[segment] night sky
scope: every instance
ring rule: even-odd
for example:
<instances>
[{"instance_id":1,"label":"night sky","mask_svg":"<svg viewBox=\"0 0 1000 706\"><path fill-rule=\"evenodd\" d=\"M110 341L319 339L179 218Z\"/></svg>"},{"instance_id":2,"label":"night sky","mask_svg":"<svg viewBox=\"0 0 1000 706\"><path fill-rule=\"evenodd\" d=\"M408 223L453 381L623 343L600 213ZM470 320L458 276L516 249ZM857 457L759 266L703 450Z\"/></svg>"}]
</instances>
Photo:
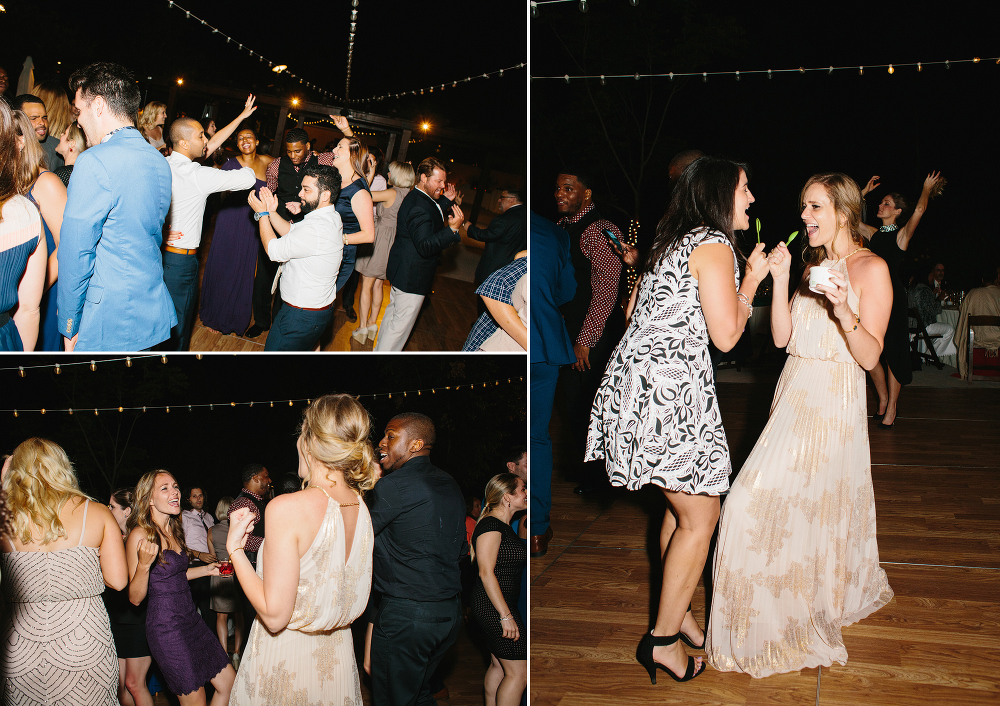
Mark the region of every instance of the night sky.
<instances>
[{"instance_id":1,"label":"night sky","mask_svg":"<svg viewBox=\"0 0 1000 706\"><path fill-rule=\"evenodd\" d=\"M932 202L910 246L911 263L943 257L953 286L972 286L973 266L984 260L1000 261L1000 239L988 205L995 200L1000 137L993 105L1000 80L996 34L1000 12L998 3L932 3L917 8L898 3L768 4L718 1L640 0L635 8L626 0L594 0L584 15L575 3L543 5L531 25L531 76L594 75L620 73L743 71L740 82L733 75L688 79L619 79L589 82L592 94L631 176L637 176L634 155L651 155L637 212L623 173L606 143L583 81L532 80L532 195L534 210L554 218L553 183L560 166L579 162L596 173L596 199L608 216L623 226L637 213L643 237L651 238L666 205L666 165L675 152L693 148L747 162L752 169L750 187L757 200L749 214L762 220L764 239L772 245L800 227L798 200L801 186L810 175L823 171L845 171L863 186L871 175L880 174L882 187L869 196L869 223L876 224L873 210L884 194L897 190L915 203L927 172L939 168L948 181L944 194ZM651 126L668 109L657 147L643 146L623 106L649 99ZM852 66L848 71L777 74L772 78L744 73L749 70L831 66ZM984 61L943 66L900 67L891 75L877 64L971 59L978 55ZM747 251L755 236L746 235Z\"/></svg>"},{"instance_id":2,"label":"night sky","mask_svg":"<svg viewBox=\"0 0 1000 706\"><path fill-rule=\"evenodd\" d=\"M159 357L134 358L131 368L123 361L97 363L95 372L90 369L91 356L1 356L0 365L0 449L6 452L31 435L49 438L65 447L85 489L104 500L113 486L133 485L141 474L158 467L172 471L185 491L194 483L205 487L211 510L221 495L235 495L240 489L239 472L248 462L264 463L276 483L283 473L297 471L296 434L307 399L331 392L371 395L360 400L373 416L373 443L378 444L388 419L405 410L425 413L435 421L439 439L431 455L433 462L453 475L467 494L481 492L486 480L504 469L503 456L511 446L526 445L526 368L525 356L479 355L410 355L206 355L200 361L194 355L170 355L164 365ZM170 413L160 410L93 413L93 407L171 406ZM100 470L113 467L118 458L118 475L111 482ZM254 407L229 407L229 403L255 401ZM215 403L213 409L186 406ZM23 379L16 368L22 364L27 368ZM51 366L61 363L59 375ZM85 365L67 365L83 359Z\"/></svg>"},{"instance_id":3,"label":"night sky","mask_svg":"<svg viewBox=\"0 0 1000 706\"><path fill-rule=\"evenodd\" d=\"M320 3L279 3L250 0L237 3L181 0L171 9L167 0L113 1L94 6L59 0L45 3L5 0L6 13L0 13L0 64L9 72L13 94L25 55L33 56L36 81L53 78L67 79L74 69L93 61L115 61L135 70L146 99L167 102L167 87L179 77L249 92L264 93L338 105L343 103L293 79L273 73L264 62L237 48L238 42L339 98L345 93L351 0ZM355 42L351 69L350 98L358 99L438 85L433 93L358 105L361 110L468 131L502 143L523 146L526 135L525 112L528 71L523 68L466 83L462 80L516 65L527 60L526 11L519 3L476 3L457 0L417 3L400 0L358 0ZM202 108L204 99L183 100L183 92L177 106L193 116ZM241 102L224 103L220 108L223 124L240 112ZM184 14L179 5L222 31L219 35ZM227 45L224 33L237 40Z\"/></svg>"}]
</instances>

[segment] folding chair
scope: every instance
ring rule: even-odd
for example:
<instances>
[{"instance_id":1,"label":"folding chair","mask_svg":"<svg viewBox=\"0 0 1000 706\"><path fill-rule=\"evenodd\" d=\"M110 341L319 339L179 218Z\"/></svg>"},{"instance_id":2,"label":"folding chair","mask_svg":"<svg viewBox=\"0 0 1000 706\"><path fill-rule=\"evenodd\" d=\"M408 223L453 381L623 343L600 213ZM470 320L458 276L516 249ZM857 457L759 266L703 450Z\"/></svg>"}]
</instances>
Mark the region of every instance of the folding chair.
<instances>
[{"instance_id":1,"label":"folding chair","mask_svg":"<svg viewBox=\"0 0 1000 706\"><path fill-rule=\"evenodd\" d=\"M941 334L929 335L927 332L918 310L914 307L909 307L909 317L915 321L917 325L908 327L911 335L911 350L916 356L935 366L940 370L945 366L938 357L932 343L932 339L942 338ZM925 344L926 352L920 352L918 344L922 340Z\"/></svg>"},{"instance_id":2,"label":"folding chair","mask_svg":"<svg viewBox=\"0 0 1000 706\"><path fill-rule=\"evenodd\" d=\"M980 370L996 371L994 375L974 375L974 350L975 342L974 329L978 326L991 326L1000 327L1000 316L992 315L969 315L968 320L969 329L968 348L968 381L979 380L1000 381L1000 357L996 358L996 362L984 362L978 366ZM979 348L985 353L987 349Z\"/></svg>"}]
</instances>

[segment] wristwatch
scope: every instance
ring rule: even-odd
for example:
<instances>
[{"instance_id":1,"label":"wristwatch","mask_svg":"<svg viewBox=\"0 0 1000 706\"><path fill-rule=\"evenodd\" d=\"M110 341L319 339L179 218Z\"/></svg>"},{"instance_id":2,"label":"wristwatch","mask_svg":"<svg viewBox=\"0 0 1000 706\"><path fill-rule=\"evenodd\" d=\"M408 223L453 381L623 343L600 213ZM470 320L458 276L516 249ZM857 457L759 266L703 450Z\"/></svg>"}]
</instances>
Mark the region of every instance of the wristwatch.
<instances>
[{"instance_id":1,"label":"wristwatch","mask_svg":"<svg viewBox=\"0 0 1000 706\"><path fill-rule=\"evenodd\" d=\"M256 212L254 213L254 217L255 221L258 221L265 216L269 215L270 211L265 211L263 212Z\"/></svg>"}]
</instances>

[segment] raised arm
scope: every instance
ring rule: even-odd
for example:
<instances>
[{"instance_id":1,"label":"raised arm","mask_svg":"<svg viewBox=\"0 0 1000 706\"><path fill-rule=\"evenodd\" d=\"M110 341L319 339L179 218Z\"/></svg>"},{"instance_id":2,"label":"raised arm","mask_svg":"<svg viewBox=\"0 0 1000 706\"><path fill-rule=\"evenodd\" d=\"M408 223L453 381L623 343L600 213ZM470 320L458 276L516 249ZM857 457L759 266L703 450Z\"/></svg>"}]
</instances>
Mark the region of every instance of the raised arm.
<instances>
[{"instance_id":1,"label":"raised arm","mask_svg":"<svg viewBox=\"0 0 1000 706\"><path fill-rule=\"evenodd\" d=\"M790 274L791 255L784 242L779 242L778 246L772 250L768 257L768 266L772 279L771 329L775 345L779 348L784 348L790 339L791 331L790 299L788 289Z\"/></svg>"},{"instance_id":2,"label":"raised arm","mask_svg":"<svg viewBox=\"0 0 1000 706\"><path fill-rule=\"evenodd\" d=\"M208 142L206 146L206 157L216 151L244 120L255 112L256 108L254 104L256 97L251 93L246 101L244 110L239 115L236 119L215 133Z\"/></svg>"},{"instance_id":3,"label":"raised arm","mask_svg":"<svg viewBox=\"0 0 1000 706\"><path fill-rule=\"evenodd\" d=\"M390 207L394 204L397 194L395 189L390 188L385 190L376 190L371 192L371 198L374 203L385 203L387 207Z\"/></svg>"},{"instance_id":4,"label":"raised arm","mask_svg":"<svg viewBox=\"0 0 1000 706\"><path fill-rule=\"evenodd\" d=\"M907 250L910 241L927 207L931 193L935 187L942 179L939 172L932 172L925 179L920 197L912 215L904 227L899 230L897 236L897 243L899 248L904 251Z\"/></svg>"}]
</instances>

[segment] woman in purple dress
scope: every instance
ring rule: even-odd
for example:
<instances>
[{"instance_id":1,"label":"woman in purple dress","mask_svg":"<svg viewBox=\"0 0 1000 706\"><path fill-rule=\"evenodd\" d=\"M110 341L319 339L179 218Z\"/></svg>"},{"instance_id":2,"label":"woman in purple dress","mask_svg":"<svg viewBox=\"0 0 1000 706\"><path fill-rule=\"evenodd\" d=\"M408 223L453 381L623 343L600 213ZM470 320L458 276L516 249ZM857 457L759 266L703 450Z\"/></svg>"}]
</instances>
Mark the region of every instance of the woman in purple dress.
<instances>
[{"instance_id":1,"label":"woman in purple dress","mask_svg":"<svg viewBox=\"0 0 1000 706\"><path fill-rule=\"evenodd\" d=\"M253 283L257 261L259 239L258 228L247 200L248 191L227 193L225 204L218 214L202 283L200 317L205 327L223 334L235 333L241 336L250 325ZM257 179L253 191L259 195L259 189L266 184L266 170L273 158L255 153L259 142L254 130L246 127L237 133L236 142L240 154L226 162L220 169L233 171L247 166L253 169Z\"/></svg>"},{"instance_id":2,"label":"woman in purple dress","mask_svg":"<svg viewBox=\"0 0 1000 706\"><path fill-rule=\"evenodd\" d=\"M134 509L128 519L129 534L126 549L129 571L129 600L137 606L148 595L146 630L150 651L162 672L168 687L178 698L181 706L206 706L205 682L211 682L216 691L210 703L214 706L227 705L236 675L225 651L197 613L187 581L220 573L217 563L190 568L180 515L180 489L171 473L161 470L146 473L137 484Z\"/></svg>"}]
</instances>

